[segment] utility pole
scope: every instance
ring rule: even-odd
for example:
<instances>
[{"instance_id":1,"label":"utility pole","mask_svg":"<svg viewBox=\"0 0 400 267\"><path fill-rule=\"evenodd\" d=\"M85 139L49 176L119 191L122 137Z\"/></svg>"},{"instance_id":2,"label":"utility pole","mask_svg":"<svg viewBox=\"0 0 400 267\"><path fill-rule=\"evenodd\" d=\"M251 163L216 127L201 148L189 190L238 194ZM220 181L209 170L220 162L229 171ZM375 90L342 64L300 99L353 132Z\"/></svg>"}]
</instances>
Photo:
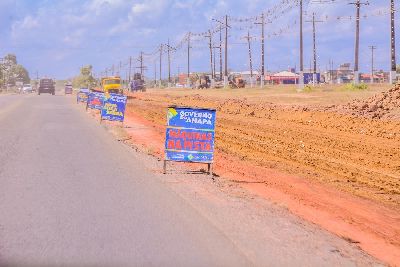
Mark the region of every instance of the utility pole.
<instances>
[{"instance_id":1,"label":"utility pole","mask_svg":"<svg viewBox=\"0 0 400 267\"><path fill-rule=\"evenodd\" d=\"M154 89L156 87L157 83L157 68L156 59L154 62Z\"/></svg>"},{"instance_id":2,"label":"utility pole","mask_svg":"<svg viewBox=\"0 0 400 267\"><path fill-rule=\"evenodd\" d=\"M159 86L161 89L162 81L162 56L163 48L163 44L161 44L160 47L160 52L159 67L160 70L159 75Z\"/></svg>"},{"instance_id":3,"label":"utility pole","mask_svg":"<svg viewBox=\"0 0 400 267\"><path fill-rule=\"evenodd\" d=\"M223 78L224 83L224 87L226 87L228 84L228 39L228 28L230 28L230 26L228 24L228 17L226 14L225 18L225 22L222 22L216 19L212 19L220 24L220 65L221 81L222 79L222 25L226 26L225 27L225 61L224 80Z\"/></svg>"},{"instance_id":4,"label":"utility pole","mask_svg":"<svg viewBox=\"0 0 400 267\"><path fill-rule=\"evenodd\" d=\"M171 65L170 54L170 42L168 38L168 81L170 85L171 82L171 73L170 69ZM168 85L169 88L171 86L169 85Z\"/></svg>"},{"instance_id":5,"label":"utility pole","mask_svg":"<svg viewBox=\"0 0 400 267\"><path fill-rule=\"evenodd\" d=\"M250 35L249 30L247 36L244 37L244 39L246 39L248 43L248 47L249 61L250 75L250 79L251 87L253 87L253 71L252 60L251 45L251 41L252 37Z\"/></svg>"},{"instance_id":6,"label":"utility pole","mask_svg":"<svg viewBox=\"0 0 400 267\"><path fill-rule=\"evenodd\" d=\"M132 62L132 58L130 55L129 62L129 73L128 82L130 85L131 77L131 68Z\"/></svg>"},{"instance_id":7,"label":"utility pole","mask_svg":"<svg viewBox=\"0 0 400 267\"><path fill-rule=\"evenodd\" d=\"M330 80L330 84L333 84L333 60L329 59L329 72Z\"/></svg>"},{"instance_id":8,"label":"utility pole","mask_svg":"<svg viewBox=\"0 0 400 267\"><path fill-rule=\"evenodd\" d=\"M115 67L113 63L112 68L112 74L114 77L115 73L114 75Z\"/></svg>"},{"instance_id":9,"label":"utility pole","mask_svg":"<svg viewBox=\"0 0 400 267\"><path fill-rule=\"evenodd\" d=\"M394 0L391 0L391 5L390 9L391 13L391 62L390 81L388 81L392 84L396 81L397 77L396 66L396 54L395 35L395 11Z\"/></svg>"},{"instance_id":10,"label":"utility pole","mask_svg":"<svg viewBox=\"0 0 400 267\"><path fill-rule=\"evenodd\" d=\"M261 78L260 80L261 84L260 85L262 89L264 85L265 73L265 41L264 43L265 37L264 39L265 31L265 17L263 12L261 15L261 22L257 22L254 24L260 24L261 26Z\"/></svg>"},{"instance_id":11,"label":"utility pole","mask_svg":"<svg viewBox=\"0 0 400 267\"><path fill-rule=\"evenodd\" d=\"M372 85L374 82L374 50L378 49L375 47L377 46L372 46L374 45L368 47L371 49L371 77L370 81Z\"/></svg>"},{"instance_id":12,"label":"utility pole","mask_svg":"<svg viewBox=\"0 0 400 267\"><path fill-rule=\"evenodd\" d=\"M210 58L211 74L211 79L214 79L213 64L213 52L212 39L212 35L211 30L208 30L209 35L206 36L204 36L209 38L209 44L210 54Z\"/></svg>"},{"instance_id":13,"label":"utility pole","mask_svg":"<svg viewBox=\"0 0 400 267\"><path fill-rule=\"evenodd\" d=\"M213 46L213 68L214 78L215 80L217 76L216 73L216 54L215 49L218 48L214 46L214 43Z\"/></svg>"},{"instance_id":14,"label":"utility pole","mask_svg":"<svg viewBox=\"0 0 400 267\"><path fill-rule=\"evenodd\" d=\"M144 67L143 64L143 52L140 52L140 69L141 77L143 78Z\"/></svg>"},{"instance_id":15,"label":"utility pole","mask_svg":"<svg viewBox=\"0 0 400 267\"><path fill-rule=\"evenodd\" d=\"M191 32L188 33L188 38L187 42L188 40L187 53L187 87L190 87L190 51L191 45L190 47L191 37Z\"/></svg>"},{"instance_id":16,"label":"utility pole","mask_svg":"<svg viewBox=\"0 0 400 267\"><path fill-rule=\"evenodd\" d=\"M170 53L171 49L170 44L170 40L168 39L167 51L168 55L168 87L170 87L171 81L171 70L170 72L171 64Z\"/></svg>"},{"instance_id":17,"label":"utility pole","mask_svg":"<svg viewBox=\"0 0 400 267\"><path fill-rule=\"evenodd\" d=\"M300 0L299 4L300 8L300 24L299 22L300 28L300 64L299 69L300 67L299 76L300 74L299 81L299 90L303 90L304 88L304 71L303 52L303 0Z\"/></svg>"},{"instance_id":18,"label":"utility pole","mask_svg":"<svg viewBox=\"0 0 400 267\"><path fill-rule=\"evenodd\" d=\"M220 39L219 42L220 40L219 48L219 52L220 68L220 78L221 82L223 78L222 70L223 72L222 65L223 64L222 57L222 25L220 25L220 31L219 29L220 34L219 35Z\"/></svg>"},{"instance_id":19,"label":"utility pole","mask_svg":"<svg viewBox=\"0 0 400 267\"><path fill-rule=\"evenodd\" d=\"M140 73L142 80L144 76L144 70L147 70L147 66L144 66L143 52L141 51L138 59L136 60L140 63L139 67L135 67L139 69L140 69Z\"/></svg>"},{"instance_id":20,"label":"utility pole","mask_svg":"<svg viewBox=\"0 0 400 267\"><path fill-rule=\"evenodd\" d=\"M226 14L225 19L225 65L224 82L224 87L226 87L228 83L228 26L228 17Z\"/></svg>"},{"instance_id":21,"label":"utility pole","mask_svg":"<svg viewBox=\"0 0 400 267\"><path fill-rule=\"evenodd\" d=\"M363 3L358 0L356 2L350 3L349 4L355 5L356 9L356 24L355 43L355 50L354 69L354 84L359 84L359 42L360 22L360 9L361 5L369 5L368 1Z\"/></svg>"},{"instance_id":22,"label":"utility pole","mask_svg":"<svg viewBox=\"0 0 400 267\"><path fill-rule=\"evenodd\" d=\"M315 86L317 79L317 59L316 42L316 23L319 22L324 22L322 21L316 21L315 18L315 14L313 11L312 17L312 21L306 21L308 22L312 22L313 30L313 86Z\"/></svg>"}]
</instances>

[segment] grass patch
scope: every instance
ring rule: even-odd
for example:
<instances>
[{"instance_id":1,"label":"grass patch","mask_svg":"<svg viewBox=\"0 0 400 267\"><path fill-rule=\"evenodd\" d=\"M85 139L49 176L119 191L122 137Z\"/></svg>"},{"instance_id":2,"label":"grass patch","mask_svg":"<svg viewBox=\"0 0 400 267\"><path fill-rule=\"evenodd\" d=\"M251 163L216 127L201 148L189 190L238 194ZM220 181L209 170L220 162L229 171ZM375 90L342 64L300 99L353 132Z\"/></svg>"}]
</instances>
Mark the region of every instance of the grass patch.
<instances>
[{"instance_id":1,"label":"grass patch","mask_svg":"<svg viewBox=\"0 0 400 267\"><path fill-rule=\"evenodd\" d=\"M368 86L365 84L358 84L358 85L350 83L351 84L347 84L344 88L345 91L357 91L364 90L368 89Z\"/></svg>"}]
</instances>

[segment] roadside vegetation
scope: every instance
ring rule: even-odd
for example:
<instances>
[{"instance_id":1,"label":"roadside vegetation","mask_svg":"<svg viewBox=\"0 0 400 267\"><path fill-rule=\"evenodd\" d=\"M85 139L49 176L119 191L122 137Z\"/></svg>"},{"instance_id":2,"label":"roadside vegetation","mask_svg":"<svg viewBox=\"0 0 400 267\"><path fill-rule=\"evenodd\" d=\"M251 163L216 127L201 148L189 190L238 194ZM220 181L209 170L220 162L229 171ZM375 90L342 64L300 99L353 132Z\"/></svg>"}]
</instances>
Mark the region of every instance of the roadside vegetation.
<instances>
[{"instance_id":1,"label":"roadside vegetation","mask_svg":"<svg viewBox=\"0 0 400 267\"><path fill-rule=\"evenodd\" d=\"M13 87L19 84L23 84L30 83L30 79L29 74L25 67L18 63L16 55L12 54L6 54L2 59L0 63L0 85L2 89L9 87Z\"/></svg>"},{"instance_id":2,"label":"roadside vegetation","mask_svg":"<svg viewBox=\"0 0 400 267\"><path fill-rule=\"evenodd\" d=\"M81 68L80 71L79 75L73 77L72 82L74 88L90 88L96 85L96 81L92 74L92 65L86 65Z\"/></svg>"}]
</instances>

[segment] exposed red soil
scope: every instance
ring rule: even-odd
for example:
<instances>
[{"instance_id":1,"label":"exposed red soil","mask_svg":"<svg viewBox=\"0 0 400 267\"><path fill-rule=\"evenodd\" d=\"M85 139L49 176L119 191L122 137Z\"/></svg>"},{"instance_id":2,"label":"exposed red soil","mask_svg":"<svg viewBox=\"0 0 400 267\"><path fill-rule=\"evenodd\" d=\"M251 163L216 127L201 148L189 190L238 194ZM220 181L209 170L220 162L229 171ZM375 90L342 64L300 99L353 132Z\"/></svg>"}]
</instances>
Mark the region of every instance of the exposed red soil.
<instances>
[{"instance_id":1,"label":"exposed red soil","mask_svg":"<svg viewBox=\"0 0 400 267\"><path fill-rule=\"evenodd\" d=\"M351 190L342 190L341 186L335 187L337 180L333 179L334 183L325 183L324 177L332 177L331 171L328 176L321 172L310 170L307 175L302 176L302 170L295 172L288 172L278 164L273 166L263 165L261 161L251 161L239 153L234 153L226 147L217 145L214 172L225 179L239 183L245 188L280 205L286 207L293 213L320 226L325 229L342 237L350 242L357 243L365 251L391 265L400 265L400 210L397 205L398 201L397 185L392 186L388 180L384 183L389 186L387 190L394 190L390 196L389 203L382 203L378 196L367 199L355 196ZM133 142L142 147L159 158L163 158L165 127L163 123L165 116L160 115L160 109L164 110L165 105L162 99L151 100L139 97L134 103L143 102L146 107L144 112L141 106L131 106L127 111L125 124L128 126L127 130ZM398 142L397 124L393 125L387 125L383 122L373 122L361 120L365 127L362 133L364 142L371 142L371 139L379 137L383 146L388 146L388 153L398 153L397 149L390 147L386 141ZM229 101L217 107L220 111L219 121L226 123L221 128L222 136L216 138L218 143L223 138L232 138L224 132L229 127L238 129L239 125L231 125L225 114L238 113L246 113L246 117L260 116L262 112L269 113L269 118L276 119L272 109L265 110L265 107L248 112L250 108L240 101ZM324 129L337 128L336 137L351 139L351 135L360 131L356 126L354 130L348 128L344 131L339 128L338 116L332 114L328 123L321 124ZM317 112L313 114L306 114L305 123L299 123L297 115L280 113L280 120L288 119L297 124L301 127L310 123L314 126L319 126L318 118L321 114ZM394 183L399 182L397 174L399 170L388 165L393 172L375 172L382 179L390 176ZM340 172L342 162L336 162L338 177L347 175L354 176L346 171ZM302 127L304 141L311 137L313 133ZM350 148L361 153L363 149L357 150L358 141L352 140ZM371 172L357 173L356 179L360 180L364 175L367 180ZM203 101L202 97L197 99L189 98L185 102ZM358 186L366 192L376 192L366 186L362 187ZM232 146L240 151L249 152L238 146ZM362 172L361 166L355 166L355 171ZM255 149L254 154L256 159L260 152ZM257 128L257 123L246 127ZM287 167L296 168L296 164L292 164ZM374 126L380 126L374 133ZM354 120L346 117L342 120ZM366 154L373 152L366 149ZM314 148L313 153L320 152ZM303 110L300 115L304 117ZM252 133L253 129L247 129Z\"/></svg>"}]
</instances>

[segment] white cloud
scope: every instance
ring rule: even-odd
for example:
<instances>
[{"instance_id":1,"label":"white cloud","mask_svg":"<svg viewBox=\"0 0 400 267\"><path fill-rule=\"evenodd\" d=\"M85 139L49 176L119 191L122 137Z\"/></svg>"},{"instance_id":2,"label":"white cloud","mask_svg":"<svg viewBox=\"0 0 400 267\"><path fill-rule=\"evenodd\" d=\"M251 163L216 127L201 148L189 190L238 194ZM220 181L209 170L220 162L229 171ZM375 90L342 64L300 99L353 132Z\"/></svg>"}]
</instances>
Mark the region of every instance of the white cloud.
<instances>
[{"instance_id":1,"label":"white cloud","mask_svg":"<svg viewBox=\"0 0 400 267\"><path fill-rule=\"evenodd\" d=\"M39 26L39 22L38 19L31 16L27 16L21 21L16 24L15 27L19 28L21 30L30 30Z\"/></svg>"}]
</instances>

